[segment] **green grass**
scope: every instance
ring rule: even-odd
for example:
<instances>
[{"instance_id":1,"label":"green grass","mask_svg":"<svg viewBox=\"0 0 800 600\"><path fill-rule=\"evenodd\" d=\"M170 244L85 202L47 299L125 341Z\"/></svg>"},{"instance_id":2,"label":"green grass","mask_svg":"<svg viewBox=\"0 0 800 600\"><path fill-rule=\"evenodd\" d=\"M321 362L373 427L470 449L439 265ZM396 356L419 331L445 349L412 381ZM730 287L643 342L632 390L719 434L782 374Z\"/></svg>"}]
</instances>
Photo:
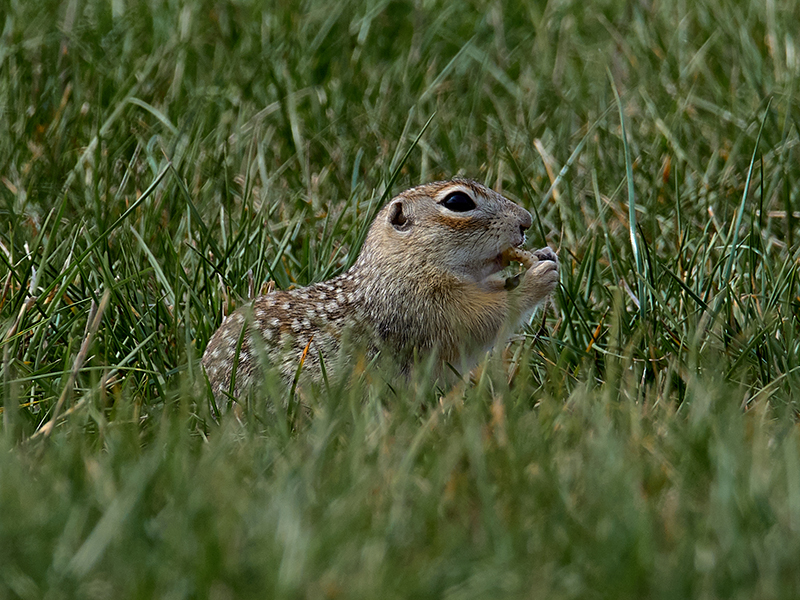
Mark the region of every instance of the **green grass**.
<instances>
[{"instance_id":1,"label":"green grass","mask_svg":"<svg viewBox=\"0 0 800 600\"><path fill-rule=\"evenodd\" d=\"M792 0L665 2L335 2L277 3L268 9L253 1L5 1L0 4L0 193L0 598L128 598L797 598L800 594L800 273L797 242L800 235L800 5ZM272 278L280 289L326 279L351 265L380 198L415 184L456 175L480 179L536 213L529 244L555 246L562 260L562 284L548 313L537 315L525 336L463 388L433 390L420 371L415 381L387 386L376 372L354 373L348 386L306 390L304 412L279 385L236 417L213 421L196 362L222 313Z\"/></svg>"}]
</instances>

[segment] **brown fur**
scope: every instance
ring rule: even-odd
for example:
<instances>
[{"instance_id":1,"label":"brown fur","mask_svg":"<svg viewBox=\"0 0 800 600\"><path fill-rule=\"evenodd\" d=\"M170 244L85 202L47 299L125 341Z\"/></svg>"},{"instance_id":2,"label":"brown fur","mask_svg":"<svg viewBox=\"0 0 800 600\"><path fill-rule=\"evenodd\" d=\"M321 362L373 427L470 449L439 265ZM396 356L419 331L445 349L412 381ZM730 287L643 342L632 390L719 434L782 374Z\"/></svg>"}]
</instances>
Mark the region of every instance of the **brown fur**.
<instances>
[{"instance_id":1,"label":"brown fur","mask_svg":"<svg viewBox=\"0 0 800 600\"><path fill-rule=\"evenodd\" d=\"M349 271L329 281L294 290L268 293L227 317L211 339L202 360L215 397L221 401L231 389L231 380L236 364L233 394L236 398L259 381L259 367L265 360L276 368L287 382L293 380L305 348L309 349L302 367L303 377L318 380L321 376L320 353L329 373L339 361L349 359L340 352L345 337L369 357L378 352L389 355L403 372L409 369L415 352L422 357L432 354L458 368L467 369L499 339L511 334L552 291L558 282L558 261L550 248L538 250L517 287L509 291L498 272L497 256L524 243L524 230L532 225L529 212L470 179L429 183L401 193L384 207L373 222L357 261ZM467 212L451 212L440 203L454 190L468 193L478 206Z\"/></svg>"}]
</instances>

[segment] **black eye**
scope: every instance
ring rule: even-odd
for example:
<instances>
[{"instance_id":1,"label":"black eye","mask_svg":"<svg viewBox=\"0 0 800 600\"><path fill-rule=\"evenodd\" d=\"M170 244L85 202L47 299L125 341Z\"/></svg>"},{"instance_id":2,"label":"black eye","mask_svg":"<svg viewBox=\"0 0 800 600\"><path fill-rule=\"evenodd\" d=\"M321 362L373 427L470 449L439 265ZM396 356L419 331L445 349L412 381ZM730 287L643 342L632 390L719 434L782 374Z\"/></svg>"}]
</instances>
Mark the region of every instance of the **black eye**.
<instances>
[{"instance_id":1,"label":"black eye","mask_svg":"<svg viewBox=\"0 0 800 600\"><path fill-rule=\"evenodd\" d=\"M441 203L446 208L455 212L464 212L472 210L476 208L476 204L470 196L464 192L460 191L449 193Z\"/></svg>"}]
</instances>

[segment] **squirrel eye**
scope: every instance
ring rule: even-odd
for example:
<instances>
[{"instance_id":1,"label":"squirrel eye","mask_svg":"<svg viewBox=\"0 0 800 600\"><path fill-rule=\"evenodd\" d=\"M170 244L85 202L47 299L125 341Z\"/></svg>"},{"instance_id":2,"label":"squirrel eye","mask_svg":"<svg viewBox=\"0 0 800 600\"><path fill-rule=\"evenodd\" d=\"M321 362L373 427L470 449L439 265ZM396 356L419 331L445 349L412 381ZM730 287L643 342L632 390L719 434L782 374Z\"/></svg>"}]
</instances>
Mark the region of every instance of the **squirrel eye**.
<instances>
[{"instance_id":1,"label":"squirrel eye","mask_svg":"<svg viewBox=\"0 0 800 600\"><path fill-rule=\"evenodd\" d=\"M455 212L464 212L472 210L476 208L476 204L470 196L464 192L460 191L455 191L446 196L445 199L440 203L446 208Z\"/></svg>"}]
</instances>

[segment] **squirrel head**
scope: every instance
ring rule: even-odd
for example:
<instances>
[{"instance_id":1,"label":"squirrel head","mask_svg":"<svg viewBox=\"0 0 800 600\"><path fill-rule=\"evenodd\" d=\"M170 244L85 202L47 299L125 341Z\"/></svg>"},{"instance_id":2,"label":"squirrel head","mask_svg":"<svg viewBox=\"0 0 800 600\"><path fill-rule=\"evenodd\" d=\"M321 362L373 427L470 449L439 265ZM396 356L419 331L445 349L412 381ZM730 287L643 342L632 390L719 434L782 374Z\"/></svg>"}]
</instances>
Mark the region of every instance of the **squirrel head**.
<instances>
[{"instance_id":1,"label":"squirrel head","mask_svg":"<svg viewBox=\"0 0 800 600\"><path fill-rule=\"evenodd\" d=\"M455 179L450 181L434 182L406 190L394 198L380 211L371 227L360 257L377 267L380 262L401 266L400 273L418 272L430 274L438 271L475 281L481 281L502 269L507 263L502 254L510 248L521 246L525 239L525 230L531 226L532 218L528 211L481 184L467 179Z\"/></svg>"}]
</instances>

